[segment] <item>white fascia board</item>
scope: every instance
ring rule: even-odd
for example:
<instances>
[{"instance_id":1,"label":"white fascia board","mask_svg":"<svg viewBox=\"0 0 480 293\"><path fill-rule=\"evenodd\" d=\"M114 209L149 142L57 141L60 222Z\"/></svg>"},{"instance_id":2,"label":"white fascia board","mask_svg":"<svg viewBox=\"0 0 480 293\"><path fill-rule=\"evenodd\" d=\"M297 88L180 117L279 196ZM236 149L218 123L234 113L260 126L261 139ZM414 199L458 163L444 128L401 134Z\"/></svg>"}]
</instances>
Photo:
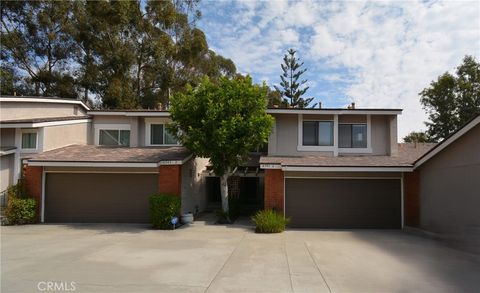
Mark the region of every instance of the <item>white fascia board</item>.
<instances>
[{"instance_id":1,"label":"white fascia board","mask_svg":"<svg viewBox=\"0 0 480 293\"><path fill-rule=\"evenodd\" d=\"M282 171L310 171L315 172L313 171L328 172L411 172L413 168L411 167L330 167L300 166L282 166Z\"/></svg>"},{"instance_id":2,"label":"white fascia board","mask_svg":"<svg viewBox=\"0 0 480 293\"><path fill-rule=\"evenodd\" d=\"M170 117L170 113L168 112L128 112L127 111L126 116L133 116L158 117Z\"/></svg>"},{"instance_id":3,"label":"white fascia board","mask_svg":"<svg viewBox=\"0 0 480 293\"><path fill-rule=\"evenodd\" d=\"M352 115L399 115L403 112L400 110L346 110L348 109L342 110L329 110L327 109L323 110L319 109L313 110L297 109L299 110L285 109L268 109L265 111L269 114L310 114L317 115L315 114L336 115L341 115L345 114Z\"/></svg>"},{"instance_id":4,"label":"white fascia board","mask_svg":"<svg viewBox=\"0 0 480 293\"><path fill-rule=\"evenodd\" d=\"M161 161L157 164L160 166L167 165L182 165L186 162L190 160L193 156L193 153L182 160L167 160Z\"/></svg>"},{"instance_id":5,"label":"white fascia board","mask_svg":"<svg viewBox=\"0 0 480 293\"><path fill-rule=\"evenodd\" d=\"M9 154L13 154L18 150L15 148L10 150L4 151L0 151L0 156L9 155Z\"/></svg>"},{"instance_id":6,"label":"white fascia board","mask_svg":"<svg viewBox=\"0 0 480 293\"><path fill-rule=\"evenodd\" d=\"M66 162L56 161L58 162L50 161L28 161L28 165L33 166L56 167L122 167L126 167L124 168L131 167L158 167L164 165L182 165L193 157L191 155L182 160L169 160L161 161L157 163L138 163L106 162Z\"/></svg>"},{"instance_id":7,"label":"white fascia board","mask_svg":"<svg viewBox=\"0 0 480 293\"><path fill-rule=\"evenodd\" d=\"M0 124L0 128L34 128L45 127L54 126L67 125L76 124L87 123L93 121L90 119L80 119L78 120L73 120L53 121L49 122L27 123L20 123L4 124Z\"/></svg>"},{"instance_id":8,"label":"white fascia board","mask_svg":"<svg viewBox=\"0 0 480 293\"><path fill-rule=\"evenodd\" d=\"M117 111L90 111L86 113L89 115L97 116L95 115L106 116L117 116L136 117L140 116L145 117L170 117L170 113L168 112L151 112L145 111L147 112L143 112L137 111L139 112Z\"/></svg>"},{"instance_id":9,"label":"white fascia board","mask_svg":"<svg viewBox=\"0 0 480 293\"><path fill-rule=\"evenodd\" d=\"M87 114L90 115L94 116L97 115L116 116L126 116L126 112L122 111L123 112L115 111L88 111Z\"/></svg>"},{"instance_id":10,"label":"white fascia board","mask_svg":"<svg viewBox=\"0 0 480 293\"><path fill-rule=\"evenodd\" d=\"M440 152L447 147L452 143L462 136L467 132L480 123L480 116L478 116L468 124L461 129L453 135L445 140L439 143L432 151L428 153L414 164L414 169L416 169L438 153Z\"/></svg>"},{"instance_id":11,"label":"white fascia board","mask_svg":"<svg viewBox=\"0 0 480 293\"><path fill-rule=\"evenodd\" d=\"M268 164L260 164L260 168L263 169L282 169L282 168L281 164L276 164L274 163L270 164L266 163Z\"/></svg>"},{"instance_id":12,"label":"white fascia board","mask_svg":"<svg viewBox=\"0 0 480 293\"><path fill-rule=\"evenodd\" d=\"M22 97L10 97L8 98L4 97L0 97L0 102L21 102L42 103L50 103L71 104L75 104L80 105L85 108L86 111L90 110L91 109L82 102L83 101L75 100L67 100L51 98L52 99L46 98Z\"/></svg>"},{"instance_id":13,"label":"white fascia board","mask_svg":"<svg viewBox=\"0 0 480 293\"><path fill-rule=\"evenodd\" d=\"M42 161L28 161L28 166L34 166L57 167L158 167L159 163L132 163L110 162L64 162Z\"/></svg>"}]
</instances>

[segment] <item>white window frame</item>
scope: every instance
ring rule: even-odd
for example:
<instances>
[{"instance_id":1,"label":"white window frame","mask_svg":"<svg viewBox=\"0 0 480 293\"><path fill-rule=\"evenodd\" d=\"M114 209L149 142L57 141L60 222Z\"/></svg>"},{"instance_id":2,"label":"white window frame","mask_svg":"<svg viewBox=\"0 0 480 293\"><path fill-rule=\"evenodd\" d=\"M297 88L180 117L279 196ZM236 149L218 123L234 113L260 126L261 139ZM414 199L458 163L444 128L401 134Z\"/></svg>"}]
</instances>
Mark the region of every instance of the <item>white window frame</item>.
<instances>
[{"instance_id":1,"label":"white window frame","mask_svg":"<svg viewBox=\"0 0 480 293\"><path fill-rule=\"evenodd\" d=\"M22 153L35 153L39 151L39 148L40 134L38 129L21 129L20 133L20 137L19 146L21 150ZM36 135L35 148L24 148L22 147L23 135L23 134L27 133L35 133Z\"/></svg>"},{"instance_id":2,"label":"white window frame","mask_svg":"<svg viewBox=\"0 0 480 293\"><path fill-rule=\"evenodd\" d=\"M100 130L118 130L118 131L122 130L126 130L130 131L130 145L132 144L131 140L132 136L131 131L131 126L128 124L95 124L94 128L95 130L95 142L94 140L95 145L99 146L100 144L99 145Z\"/></svg>"},{"instance_id":3,"label":"white window frame","mask_svg":"<svg viewBox=\"0 0 480 293\"><path fill-rule=\"evenodd\" d=\"M145 146L177 146L181 145L177 142L176 144L152 144L151 141L151 126L154 125L164 125L163 137L163 141L165 142L165 138L166 130L165 125L172 122L171 121L171 120L167 118L146 118L145 121Z\"/></svg>"},{"instance_id":4,"label":"white window frame","mask_svg":"<svg viewBox=\"0 0 480 293\"><path fill-rule=\"evenodd\" d=\"M336 147L336 138L337 134L335 130L337 128L338 122L337 124L334 118L334 120L330 120L308 119L303 119L303 115L299 113L298 118L298 135L297 150L300 151L334 151ZM305 121L326 122L333 122L333 145L331 146L307 146L303 145L303 122Z\"/></svg>"},{"instance_id":5,"label":"white window frame","mask_svg":"<svg viewBox=\"0 0 480 293\"><path fill-rule=\"evenodd\" d=\"M371 115L366 115L367 135L367 148L339 148L338 145L339 119L337 114L333 115L333 120L334 124L333 128L333 146L303 146L303 121L333 121L331 120L307 119L303 119L303 114L298 114L298 132L297 147L297 151L325 152L333 152L333 156L338 156L339 153L362 154L368 154L372 153L371 138ZM342 123L345 124L366 124L364 123Z\"/></svg>"},{"instance_id":6,"label":"white window frame","mask_svg":"<svg viewBox=\"0 0 480 293\"><path fill-rule=\"evenodd\" d=\"M371 116L367 114L367 119L366 123L358 123L354 122L350 123L339 123L342 124L366 124L367 128L367 144L366 148L338 148L338 152L341 153L356 153L367 154L372 153L371 140Z\"/></svg>"}]
</instances>

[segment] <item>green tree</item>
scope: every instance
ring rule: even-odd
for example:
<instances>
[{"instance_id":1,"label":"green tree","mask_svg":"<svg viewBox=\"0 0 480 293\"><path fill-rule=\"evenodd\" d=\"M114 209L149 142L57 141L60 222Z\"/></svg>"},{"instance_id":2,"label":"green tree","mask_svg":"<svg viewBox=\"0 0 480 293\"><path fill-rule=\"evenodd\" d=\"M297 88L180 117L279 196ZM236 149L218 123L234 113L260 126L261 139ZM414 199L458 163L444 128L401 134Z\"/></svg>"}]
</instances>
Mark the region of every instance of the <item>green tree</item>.
<instances>
[{"instance_id":1,"label":"green tree","mask_svg":"<svg viewBox=\"0 0 480 293\"><path fill-rule=\"evenodd\" d=\"M411 132L403 138L404 142L407 143L426 143L433 142L429 136L424 132L417 132L413 131Z\"/></svg>"},{"instance_id":2,"label":"green tree","mask_svg":"<svg viewBox=\"0 0 480 293\"><path fill-rule=\"evenodd\" d=\"M33 84L37 95L81 98L86 102L93 96L100 99L104 108L157 108L159 104L167 105L170 96L185 89L187 82L196 86L204 76L209 76L213 81L222 76L233 77L236 73L235 65L231 60L217 54L208 48L205 34L194 25L201 14L197 9L198 0L142 1L138 0L126 1L66 1L40 0L38 1L3 1L1 6L2 20L2 49L1 54L2 64L11 64L13 70L27 77L18 81L28 88Z\"/></svg>"},{"instance_id":3,"label":"green tree","mask_svg":"<svg viewBox=\"0 0 480 293\"><path fill-rule=\"evenodd\" d=\"M276 90L281 93L284 103L292 107L297 108L307 108L314 98L313 97L304 99L303 96L307 91L310 87L302 87L308 80L303 80L299 81L302 74L306 72L306 69L300 69L304 64L303 62L299 63L300 59L295 56L296 52L294 49L289 49L284 56L283 60L284 62L281 66L283 73L280 77L281 81L280 83L280 87L275 86ZM315 107L316 103L310 107Z\"/></svg>"},{"instance_id":4,"label":"green tree","mask_svg":"<svg viewBox=\"0 0 480 293\"><path fill-rule=\"evenodd\" d=\"M462 64L458 67L454 75L447 72L438 77L436 81L432 81L429 87L425 88L420 94L421 98L420 100L424 108L428 112L430 122L426 122L428 136L437 141L445 138L476 115L480 114L480 64L471 56L465 56Z\"/></svg>"},{"instance_id":5,"label":"green tree","mask_svg":"<svg viewBox=\"0 0 480 293\"><path fill-rule=\"evenodd\" d=\"M196 156L209 158L216 175L220 177L221 184L222 204L223 211L227 213L229 209L228 204L228 189L227 180L234 170L248 159L249 152L265 143L268 139L273 123L273 118L266 113L266 86L253 85L250 77L237 76L231 79L221 77L216 84L206 78L196 87L187 86L186 93L177 93L171 101L170 111L173 122L171 126L172 133L177 133L177 137L182 144L193 152Z\"/></svg>"},{"instance_id":6,"label":"green tree","mask_svg":"<svg viewBox=\"0 0 480 293\"><path fill-rule=\"evenodd\" d=\"M68 98L75 98L77 94L70 67L75 48L73 40L70 34L72 10L72 2L66 1L59 2L55 1L3 1L1 5L1 24L2 62L10 62L25 72L28 77L28 81L35 85L35 93L39 95L52 96L56 95Z\"/></svg>"}]
</instances>

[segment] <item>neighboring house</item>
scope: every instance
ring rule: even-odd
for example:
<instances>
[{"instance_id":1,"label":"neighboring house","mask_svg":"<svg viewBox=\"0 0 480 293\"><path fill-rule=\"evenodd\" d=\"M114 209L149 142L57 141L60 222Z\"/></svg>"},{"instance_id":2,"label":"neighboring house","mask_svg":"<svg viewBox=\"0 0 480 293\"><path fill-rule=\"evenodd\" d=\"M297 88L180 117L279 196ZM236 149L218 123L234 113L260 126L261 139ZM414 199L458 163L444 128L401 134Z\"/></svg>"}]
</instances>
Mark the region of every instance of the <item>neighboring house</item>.
<instances>
[{"instance_id":1,"label":"neighboring house","mask_svg":"<svg viewBox=\"0 0 480 293\"><path fill-rule=\"evenodd\" d=\"M91 118L87 114L89 108L80 101L55 98L29 97L3 96L0 99L0 145L1 167L0 192L6 191L7 187L17 182L21 175L22 161L36 154L71 144L89 144Z\"/></svg>"},{"instance_id":2,"label":"neighboring house","mask_svg":"<svg viewBox=\"0 0 480 293\"><path fill-rule=\"evenodd\" d=\"M407 200L411 204L408 208L409 215L407 225L420 228L432 232L436 237L446 240L452 245L472 252L480 253L480 122L479 115L463 127L434 147L415 162L414 167L414 172L407 174L411 179L406 191Z\"/></svg>"},{"instance_id":3,"label":"neighboring house","mask_svg":"<svg viewBox=\"0 0 480 293\"><path fill-rule=\"evenodd\" d=\"M415 160L428 150L432 145L426 144L397 144L397 116L403 111L398 109L351 109L270 109L266 111L274 116L276 123L269 139L268 154L260 159L261 168L265 170L265 207L276 209L291 219L291 227L337 228L402 228L404 224L404 216L403 203L404 173L412 171Z\"/></svg>"},{"instance_id":4,"label":"neighboring house","mask_svg":"<svg viewBox=\"0 0 480 293\"><path fill-rule=\"evenodd\" d=\"M179 145L172 135L167 131L166 124L171 121L169 111L137 110L119 111L87 111L92 118L91 130L89 140L91 145L72 145L45 152L29 159L25 178L30 191L40 201L40 221L45 222L149 222L148 196L159 192L177 195L182 197L182 211L195 213L205 209L207 202L204 190L204 177L202 173L208 160L199 158L193 158L191 153L185 148Z\"/></svg>"}]
</instances>

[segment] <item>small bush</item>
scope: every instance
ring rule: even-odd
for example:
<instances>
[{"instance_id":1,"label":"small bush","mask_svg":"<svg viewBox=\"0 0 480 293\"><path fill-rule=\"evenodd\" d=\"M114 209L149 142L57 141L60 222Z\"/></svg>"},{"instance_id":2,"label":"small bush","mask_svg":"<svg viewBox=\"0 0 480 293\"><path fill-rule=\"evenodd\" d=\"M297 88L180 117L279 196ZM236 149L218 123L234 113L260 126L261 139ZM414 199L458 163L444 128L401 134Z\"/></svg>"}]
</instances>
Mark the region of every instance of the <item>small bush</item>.
<instances>
[{"instance_id":1,"label":"small bush","mask_svg":"<svg viewBox=\"0 0 480 293\"><path fill-rule=\"evenodd\" d=\"M13 196L9 197L7 206L5 211L5 215L7 219L7 223L11 225L19 225L24 224L35 223L37 218L36 212L37 204L36 200L32 198L18 198Z\"/></svg>"},{"instance_id":2,"label":"small bush","mask_svg":"<svg viewBox=\"0 0 480 293\"><path fill-rule=\"evenodd\" d=\"M251 219L255 224L256 227L255 230L256 233L279 233L285 230L287 223L288 225L289 219L284 219L284 216L272 210L265 210L257 212Z\"/></svg>"},{"instance_id":3,"label":"small bush","mask_svg":"<svg viewBox=\"0 0 480 293\"><path fill-rule=\"evenodd\" d=\"M20 182L14 185L9 186L7 189L7 197L10 198L16 197L17 198L28 198L25 185L24 185L21 180Z\"/></svg>"},{"instance_id":4,"label":"small bush","mask_svg":"<svg viewBox=\"0 0 480 293\"><path fill-rule=\"evenodd\" d=\"M181 199L179 196L163 194L151 195L149 199L151 221L154 228L159 229L167 230L172 228L171 219L176 216L180 215L181 203Z\"/></svg>"}]
</instances>

